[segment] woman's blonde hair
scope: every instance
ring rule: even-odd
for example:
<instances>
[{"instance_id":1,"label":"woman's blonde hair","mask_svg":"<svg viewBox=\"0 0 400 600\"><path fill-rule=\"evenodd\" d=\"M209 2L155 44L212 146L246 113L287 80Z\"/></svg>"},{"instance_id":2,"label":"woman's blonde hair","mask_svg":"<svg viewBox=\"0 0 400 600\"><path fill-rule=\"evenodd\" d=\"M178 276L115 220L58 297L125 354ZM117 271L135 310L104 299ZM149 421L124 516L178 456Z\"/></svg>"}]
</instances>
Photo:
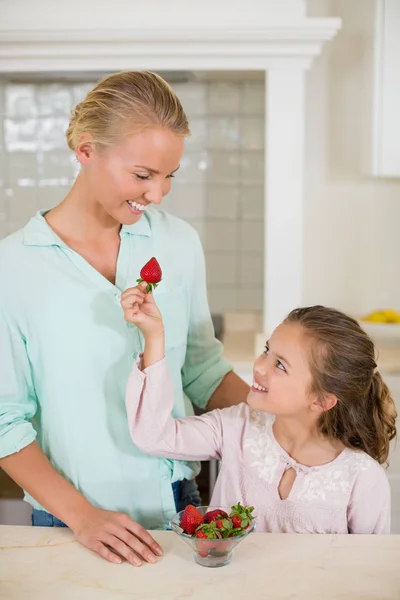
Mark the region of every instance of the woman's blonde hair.
<instances>
[{"instance_id":1,"label":"woman's blonde hair","mask_svg":"<svg viewBox=\"0 0 400 600\"><path fill-rule=\"evenodd\" d=\"M163 127L180 136L189 136L190 132L187 118L179 99L166 81L156 74L146 71L126 71L109 75L99 80L93 89L89 91L86 97L73 111L66 135L69 148L75 151L83 133L90 133L95 143L100 146L108 146L113 144L124 134L139 132L145 129Z\"/></svg>"},{"instance_id":2,"label":"woman's blonde hair","mask_svg":"<svg viewBox=\"0 0 400 600\"><path fill-rule=\"evenodd\" d=\"M310 362L312 378L311 391L322 398L325 393L332 394L337 398L337 404L322 414L319 422L321 433L329 438L339 440L347 447L364 451L380 463L387 462L391 441L396 435L396 407L389 390L378 371L375 359L375 349L372 341L356 320L337 310L321 306L313 306L293 310L284 322L300 324L313 341Z\"/></svg>"}]
</instances>

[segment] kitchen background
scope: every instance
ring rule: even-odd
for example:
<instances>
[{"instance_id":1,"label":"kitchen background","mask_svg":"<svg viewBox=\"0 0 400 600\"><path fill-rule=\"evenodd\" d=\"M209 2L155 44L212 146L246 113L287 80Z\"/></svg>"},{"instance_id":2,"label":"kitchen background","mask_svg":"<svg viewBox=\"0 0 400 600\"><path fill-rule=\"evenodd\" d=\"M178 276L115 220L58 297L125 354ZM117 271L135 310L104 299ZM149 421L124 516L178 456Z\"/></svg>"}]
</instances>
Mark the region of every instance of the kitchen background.
<instances>
[{"instance_id":1,"label":"kitchen background","mask_svg":"<svg viewBox=\"0 0 400 600\"><path fill-rule=\"evenodd\" d=\"M304 270L302 282L304 303L320 303L334 306L358 317L379 308L400 309L400 286L398 274L400 203L400 162L397 157L397 173L374 173L371 167L372 144L384 146L383 141L372 138L373 122L371 108L374 96L375 38L380 0L308 0L308 16L341 17L343 26L335 39L328 43L307 74L305 124L304 212L303 216ZM169 196L164 200L163 208L189 221L200 234L205 249L209 300L217 332L225 343L226 353L247 380L255 350L255 335L262 330L264 259L265 106L268 77L261 71L182 71L162 73L176 90L189 117L192 135L187 142L185 155ZM78 168L74 156L66 149L65 132L71 107L80 101L96 79L99 73L71 73L65 74L0 75L0 238L18 229L40 208L50 208L61 200L74 180ZM386 328L372 325L371 330L379 346L381 367L400 405L400 336L395 325ZM21 493L0 472L0 522L27 522L30 510L17 498ZM389 472L393 494L393 531L400 534L400 455L394 447ZM208 494L209 470L207 464L201 481L204 494ZM400 10L393 9L400 28ZM395 7L395 1L385 3L386 9ZM390 78L383 82L390 87ZM398 145L394 150L400 156Z\"/></svg>"},{"instance_id":2,"label":"kitchen background","mask_svg":"<svg viewBox=\"0 0 400 600\"><path fill-rule=\"evenodd\" d=\"M262 73L246 80L241 73L194 74L194 73L164 73L178 94L188 115L192 132L186 143L186 151L169 195L163 202L163 208L189 221L200 233L206 255L210 304L214 313L221 314L227 310L262 311L264 180L264 82ZM71 107L80 102L97 79L89 73L84 79L80 73L79 81L54 79L32 82L30 77L25 81L9 79L0 83L0 109L2 128L1 178L4 187L0 218L0 235L5 235L24 225L36 209L53 207L63 198L77 175L78 165L74 155L66 148L65 137Z\"/></svg>"}]
</instances>

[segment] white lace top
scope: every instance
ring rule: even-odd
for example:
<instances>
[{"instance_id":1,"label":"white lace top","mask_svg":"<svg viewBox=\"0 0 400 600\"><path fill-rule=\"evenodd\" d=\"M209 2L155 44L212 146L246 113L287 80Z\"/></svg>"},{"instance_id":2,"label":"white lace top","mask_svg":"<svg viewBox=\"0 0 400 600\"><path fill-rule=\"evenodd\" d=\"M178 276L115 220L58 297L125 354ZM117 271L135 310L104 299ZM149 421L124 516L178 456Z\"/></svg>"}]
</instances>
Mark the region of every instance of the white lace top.
<instances>
[{"instance_id":1,"label":"white lace top","mask_svg":"<svg viewBox=\"0 0 400 600\"><path fill-rule=\"evenodd\" d=\"M363 452L346 449L333 461L322 466L308 467L296 463L276 441L272 428L274 417L251 409L245 404L211 412L199 417L175 419L171 416L174 394L165 359L142 371L139 364L135 365L129 379L126 398L129 426L133 442L146 453L182 460L197 460L220 459L220 471L211 502L216 507L230 506L239 502L254 506L257 520L257 531L281 533L377 533L390 533L390 488L385 471L377 462ZM287 499L281 499L277 490L283 474L289 468L296 470L296 477Z\"/></svg>"}]
</instances>

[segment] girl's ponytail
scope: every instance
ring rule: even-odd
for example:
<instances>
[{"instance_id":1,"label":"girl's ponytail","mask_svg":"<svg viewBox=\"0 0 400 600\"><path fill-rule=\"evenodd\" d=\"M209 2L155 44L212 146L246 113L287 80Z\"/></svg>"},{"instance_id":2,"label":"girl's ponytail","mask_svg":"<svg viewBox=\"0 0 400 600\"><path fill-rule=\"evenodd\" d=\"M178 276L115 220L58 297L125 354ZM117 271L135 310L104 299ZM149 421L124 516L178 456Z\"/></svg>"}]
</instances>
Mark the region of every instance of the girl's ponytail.
<instances>
[{"instance_id":1,"label":"girl's ponytail","mask_svg":"<svg viewBox=\"0 0 400 600\"><path fill-rule=\"evenodd\" d=\"M387 462L389 451L389 443L396 435L395 421L397 416L395 405L388 388L377 370L373 375L369 391L369 401L372 412L370 438L370 450L366 451L380 463Z\"/></svg>"}]
</instances>

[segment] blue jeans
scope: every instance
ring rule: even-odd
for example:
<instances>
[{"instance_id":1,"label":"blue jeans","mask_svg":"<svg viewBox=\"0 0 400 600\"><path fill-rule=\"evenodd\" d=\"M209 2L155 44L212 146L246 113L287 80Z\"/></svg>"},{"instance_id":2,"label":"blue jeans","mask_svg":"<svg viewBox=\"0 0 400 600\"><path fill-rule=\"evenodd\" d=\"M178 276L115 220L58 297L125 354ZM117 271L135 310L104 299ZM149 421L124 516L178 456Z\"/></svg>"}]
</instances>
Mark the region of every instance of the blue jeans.
<instances>
[{"instance_id":1,"label":"blue jeans","mask_svg":"<svg viewBox=\"0 0 400 600\"><path fill-rule=\"evenodd\" d=\"M198 487L195 479L190 480L185 480L176 482L172 484L173 493L177 512L184 510L189 504L196 506L201 506L201 499Z\"/></svg>"},{"instance_id":2,"label":"blue jeans","mask_svg":"<svg viewBox=\"0 0 400 600\"><path fill-rule=\"evenodd\" d=\"M201 503L201 499L195 478L192 480L185 480L173 483L172 486L175 504L177 512L179 512L184 509L187 505L192 504L198 507ZM51 527L67 527L66 524L46 511L32 508L32 526Z\"/></svg>"}]
</instances>

